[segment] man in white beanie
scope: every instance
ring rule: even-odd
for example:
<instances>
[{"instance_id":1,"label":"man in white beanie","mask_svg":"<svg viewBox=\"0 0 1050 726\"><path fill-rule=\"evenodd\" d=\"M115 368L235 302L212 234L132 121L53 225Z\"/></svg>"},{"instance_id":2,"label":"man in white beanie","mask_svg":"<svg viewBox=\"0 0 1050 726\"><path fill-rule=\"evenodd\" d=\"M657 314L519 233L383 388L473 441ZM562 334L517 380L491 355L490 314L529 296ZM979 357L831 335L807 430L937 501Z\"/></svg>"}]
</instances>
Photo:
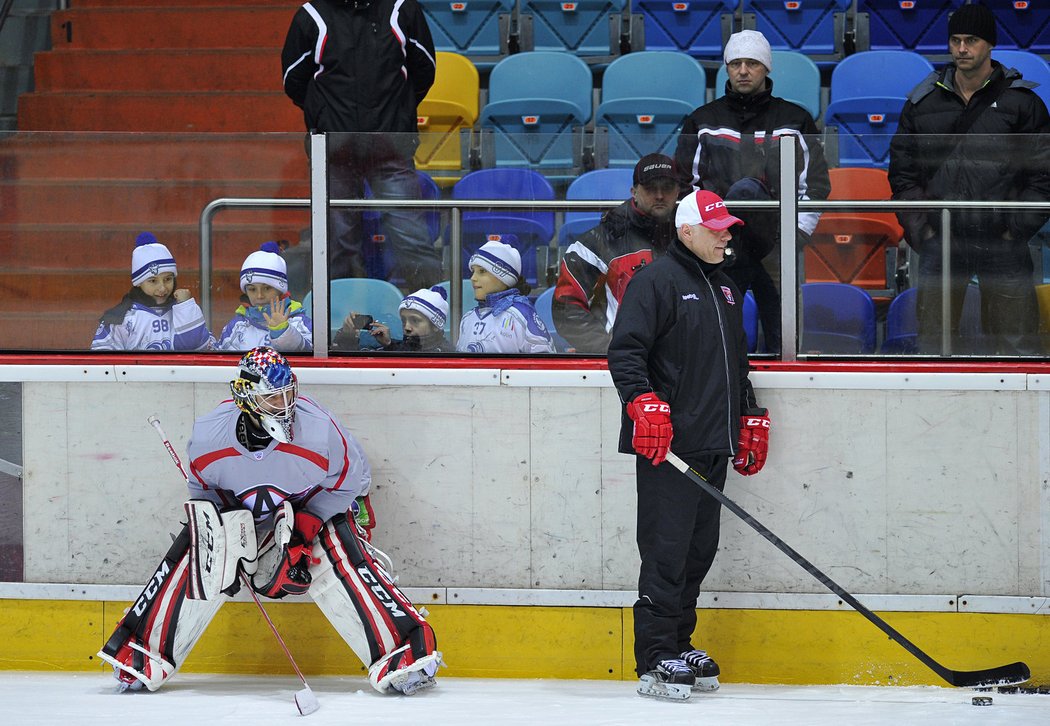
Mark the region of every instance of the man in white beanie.
<instances>
[{"instance_id":1,"label":"man in white beanie","mask_svg":"<svg viewBox=\"0 0 1050 726\"><path fill-rule=\"evenodd\" d=\"M825 200L830 192L829 174L814 119L801 106L772 95L772 49L762 33L746 29L730 36L723 53L728 75L724 96L693 111L684 122L675 155L681 183L687 188L711 190L727 201L777 199L780 187L790 189L794 184L780 184L778 141L788 135L796 138L799 200ZM743 293L751 288L756 299L767 352L780 352L780 297L775 280L763 262L779 241L778 215L774 212L740 212L747 224L732 242L733 263L725 269ZM806 244L817 224L819 213L805 212L798 215L798 245ZM775 255L769 259L774 272L780 277Z\"/></svg>"}]
</instances>

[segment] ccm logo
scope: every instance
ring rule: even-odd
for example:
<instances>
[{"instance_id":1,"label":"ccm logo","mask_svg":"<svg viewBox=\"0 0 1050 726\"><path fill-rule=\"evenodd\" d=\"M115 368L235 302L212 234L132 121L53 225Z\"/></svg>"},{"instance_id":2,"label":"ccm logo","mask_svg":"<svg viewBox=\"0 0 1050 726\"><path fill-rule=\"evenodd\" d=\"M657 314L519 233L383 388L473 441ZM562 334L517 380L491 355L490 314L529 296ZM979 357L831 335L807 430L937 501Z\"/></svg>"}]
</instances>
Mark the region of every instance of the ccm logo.
<instances>
[{"instance_id":1,"label":"ccm logo","mask_svg":"<svg viewBox=\"0 0 1050 726\"><path fill-rule=\"evenodd\" d=\"M704 211L709 212L715 209L724 208L725 206L724 202L720 201L705 206Z\"/></svg>"},{"instance_id":2,"label":"ccm logo","mask_svg":"<svg viewBox=\"0 0 1050 726\"><path fill-rule=\"evenodd\" d=\"M643 405L642 409L644 413L662 412L669 413L669 405L665 403L648 403Z\"/></svg>"},{"instance_id":3,"label":"ccm logo","mask_svg":"<svg viewBox=\"0 0 1050 726\"><path fill-rule=\"evenodd\" d=\"M157 594L170 573L170 569L167 561L164 561L147 584L146 588L138 600L137 600L133 609L135 615L141 617L146 610L149 604Z\"/></svg>"},{"instance_id":4,"label":"ccm logo","mask_svg":"<svg viewBox=\"0 0 1050 726\"><path fill-rule=\"evenodd\" d=\"M765 418L746 418L745 423L746 427L757 428L770 428L770 421Z\"/></svg>"}]
</instances>

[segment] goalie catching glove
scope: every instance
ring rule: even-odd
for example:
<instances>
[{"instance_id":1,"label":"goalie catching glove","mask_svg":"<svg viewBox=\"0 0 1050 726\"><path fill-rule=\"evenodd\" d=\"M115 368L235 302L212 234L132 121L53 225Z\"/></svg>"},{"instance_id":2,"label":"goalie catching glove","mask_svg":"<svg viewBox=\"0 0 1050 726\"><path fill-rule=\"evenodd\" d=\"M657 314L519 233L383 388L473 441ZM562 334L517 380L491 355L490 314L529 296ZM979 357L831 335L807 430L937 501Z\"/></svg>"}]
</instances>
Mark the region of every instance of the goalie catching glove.
<instances>
[{"instance_id":1,"label":"goalie catching glove","mask_svg":"<svg viewBox=\"0 0 1050 726\"><path fill-rule=\"evenodd\" d=\"M737 453L733 460L733 468L745 477L758 473L763 467L767 457L768 445L768 439L771 425L767 409L753 409L748 413L742 416L739 436Z\"/></svg>"},{"instance_id":2,"label":"goalie catching glove","mask_svg":"<svg viewBox=\"0 0 1050 726\"><path fill-rule=\"evenodd\" d=\"M290 502L285 501L275 518L274 539L276 546L281 549L277 565L268 581L263 584L253 577L253 587L260 594L270 598L279 599L288 594L297 595L306 593L311 583L310 566L314 561L312 555L313 543L323 524L319 517L307 511L295 511Z\"/></svg>"},{"instance_id":3,"label":"goalie catching glove","mask_svg":"<svg viewBox=\"0 0 1050 726\"><path fill-rule=\"evenodd\" d=\"M657 394L650 392L638 396L628 403L626 408L628 415L634 422L632 445L638 454L650 459L655 467L663 462L670 447L673 436L669 404L659 398Z\"/></svg>"}]
</instances>

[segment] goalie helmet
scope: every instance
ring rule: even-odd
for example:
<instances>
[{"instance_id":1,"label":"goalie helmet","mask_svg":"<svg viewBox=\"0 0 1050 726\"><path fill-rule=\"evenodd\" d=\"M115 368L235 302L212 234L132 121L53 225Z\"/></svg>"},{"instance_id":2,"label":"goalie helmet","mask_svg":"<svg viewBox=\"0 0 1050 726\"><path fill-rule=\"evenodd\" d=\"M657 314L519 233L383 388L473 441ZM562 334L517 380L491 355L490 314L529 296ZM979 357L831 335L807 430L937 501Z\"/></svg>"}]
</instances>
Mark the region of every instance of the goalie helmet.
<instances>
[{"instance_id":1,"label":"goalie helmet","mask_svg":"<svg viewBox=\"0 0 1050 726\"><path fill-rule=\"evenodd\" d=\"M253 349L243 356L239 364L239 377L231 382L231 389L235 403L239 409L257 418L268 434L280 442L289 443L293 438L293 427L298 386L297 379L286 358L273 348L262 346Z\"/></svg>"}]
</instances>

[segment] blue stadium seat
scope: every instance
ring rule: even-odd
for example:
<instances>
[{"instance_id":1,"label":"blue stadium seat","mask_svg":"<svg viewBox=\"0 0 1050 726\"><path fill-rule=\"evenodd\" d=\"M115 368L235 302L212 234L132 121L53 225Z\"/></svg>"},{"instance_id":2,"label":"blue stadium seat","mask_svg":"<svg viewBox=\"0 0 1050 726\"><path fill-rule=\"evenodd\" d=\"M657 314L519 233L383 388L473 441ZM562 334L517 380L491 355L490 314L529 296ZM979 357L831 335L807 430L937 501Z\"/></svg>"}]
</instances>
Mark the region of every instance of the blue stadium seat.
<instances>
[{"instance_id":1,"label":"blue stadium seat","mask_svg":"<svg viewBox=\"0 0 1050 726\"><path fill-rule=\"evenodd\" d=\"M536 248L549 244L554 235L554 213L550 211L530 211L514 209L491 211L464 210L462 217L462 264L465 277L469 277L469 257L486 241L497 240L513 245L521 253L523 276L533 285L537 285ZM477 170L466 175L453 187L452 195L453 199L497 199L549 201L554 199L554 191L547 179L540 173L526 169L501 168Z\"/></svg>"},{"instance_id":2,"label":"blue stadium seat","mask_svg":"<svg viewBox=\"0 0 1050 726\"><path fill-rule=\"evenodd\" d=\"M506 53L501 43L499 18L501 14L509 16L513 11L517 0L472 0L468 1L432 0L418 0L431 32L436 50L452 52L475 57L481 56L496 57ZM490 67L492 62L476 60L475 64L482 68Z\"/></svg>"},{"instance_id":3,"label":"blue stadium seat","mask_svg":"<svg viewBox=\"0 0 1050 726\"><path fill-rule=\"evenodd\" d=\"M1044 0L984 0L984 4L991 9L997 20L998 49L1020 49L1043 55L1050 54L1050 5Z\"/></svg>"},{"instance_id":4,"label":"blue stadium seat","mask_svg":"<svg viewBox=\"0 0 1050 726\"><path fill-rule=\"evenodd\" d=\"M630 197L630 189L633 184L633 169L622 168L595 169L583 174L571 183L566 192L566 200L625 200ZM559 245L565 247L581 234L594 227L600 222L602 211L566 212L564 222L559 231Z\"/></svg>"},{"instance_id":5,"label":"blue stadium seat","mask_svg":"<svg viewBox=\"0 0 1050 726\"><path fill-rule=\"evenodd\" d=\"M796 50L811 55L830 55L840 51L841 39L836 37L835 13L846 13L853 0L744 0L744 14L754 14L754 28L764 34L773 49ZM749 24L745 18L745 27Z\"/></svg>"},{"instance_id":6,"label":"blue stadium seat","mask_svg":"<svg viewBox=\"0 0 1050 726\"><path fill-rule=\"evenodd\" d=\"M889 162L889 146L907 96L914 87L934 69L927 59L912 51L886 51L859 52L844 59L835 66L831 76L830 101L825 113L825 128L837 128L838 140L838 159L841 166L866 167L887 167Z\"/></svg>"},{"instance_id":7,"label":"blue stadium seat","mask_svg":"<svg viewBox=\"0 0 1050 726\"><path fill-rule=\"evenodd\" d=\"M643 15L646 51L681 51L697 57L721 57L724 44L723 39L722 21L723 15L733 15L739 4L739 0L632 0L631 11Z\"/></svg>"},{"instance_id":8,"label":"blue stadium seat","mask_svg":"<svg viewBox=\"0 0 1050 726\"><path fill-rule=\"evenodd\" d=\"M893 299L887 312L886 325L886 335L880 350L883 354L912 354L920 352L918 343L917 292L916 288L908 288ZM976 284L969 284L964 295L959 334L961 339L970 343L966 346L971 352L980 353L984 339L981 320L980 289Z\"/></svg>"},{"instance_id":9,"label":"blue stadium seat","mask_svg":"<svg viewBox=\"0 0 1050 726\"><path fill-rule=\"evenodd\" d=\"M528 167L540 170L556 170L576 167L578 139L582 139L582 126L591 120L593 79L590 70L584 62L570 53L537 51L520 53L506 57L494 67L490 76L488 101L480 115L480 125L494 136L494 166Z\"/></svg>"},{"instance_id":10,"label":"blue stadium seat","mask_svg":"<svg viewBox=\"0 0 1050 726\"><path fill-rule=\"evenodd\" d=\"M743 319L749 353L753 353L757 351L759 322L758 317L757 304L752 293L749 289L744 295Z\"/></svg>"},{"instance_id":11,"label":"blue stadium seat","mask_svg":"<svg viewBox=\"0 0 1050 726\"><path fill-rule=\"evenodd\" d=\"M800 352L807 353L840 354L865 354L874 352L876 343L876 319L874 302L867 292L855 286L839 283L806 283L801 285L802 309Z\"/></svg>"},{"instance_id":12,"label":"blue stadium seat","mask_svg":"<svg viewBox=\"0 0 1050 726\"><path fill-rule=\"evenodd\" d=\"M683 118L706 101L706 74L698 62L686 53L661 51L643 51L628 54L613 61L604 72L601 90L601 100L595 116L595 126L607 130L608 166L633 168L639 158L649 153L660 152L673 156ZM605 159L604 151L597 155Z\"/></svg>"},{"instance_id":13,"label":"blue stadium seat","mask_svg":"<svg viewBox=\"0 0 1050 726\"><path fill-rule=\"evenodd\" d=\"M395 266L394 251L391 245L387 244L388 236L383 224L382 214L377 209L367 209L362 212L363 243L362 252L367 275L372 278L387 280ZM434 180L426 172L417 171L420 186L419 199L426 200L441 199L441 192ZM441 217L437 209L425 212L430 243L437 240L441 230ZM365 185L365 199L375 198L366 180Z\"/></svg>"},{"instance_id":14,"label":"blue stadium seat","mask_svg":"<svg viewBox=\"0 0 1050 726\"><path fill-rule=\"evenodd\" d=\"M552 303L553 295L555 291L555 287L548 287L545 291L538 296L535 301L535 306L536 310L551 336L555 345L556 352L575 352L575 348L570 343L557 333L553 319L552 312Z\"/></svg>"},{"instance_id":15,"label":"blue stadium seat","mask_svg":"<svg viewBox=\"0 0 1050 726\"><path fill-rule=\"evenodd\" d=\"M1050 109L1050 64L1039 55L1028 51L1007 49L1001 51L997 46L992 52L992 58L1000 62L1006 67L1011 67L1021 72L1023 78L1040 84L1034 91Z\"/></svg>"},{"instance_id":16,"label":"blue stadium seat","mask_svg":"<svg viewBox=\"0 0 1050 726\"><path fill-rule=\"evenodd\" d=\"M377 321L386 324L390 329L391 338L399 339L404 335L398 309L403 296L398 288L385 280L362 278L337 278L330 281L329 304L332 331L339 329L347 315L352 312L370 315ZM369 333L364 333L361 337L361 344L363 348L379 346ZM308 315L312 315L312 291L305 295L302 304ZM315 326L320 323L314 321Z\"/></svg>"},{"instance_id":17,"label":"blue stadium seat","mask_svg":"<svg viewBox=\"0 0 1050 726\"><path fill-rule=\"evenodd\" d=\"M821 102L821 80L819 67L807 56L797 51L776 50L772 52L773 71L769 74L774 83L774 95L795 103L806 109L815 119L819 118ZM726 67L723 63L717 72L714 91L716 99L725 95L728 72Z\"/></svg>"},{"instance_id":18,"label":"blue stadium seat","mask_svg":"<svg viewBox=\"0 0 1050 726\"><path fill-rule=\"evenodd\" d=\"M606 56L619 51L619 25L614 36L610 31L610 17L616 15L618 21L627 0L521 0L520 17L524 22L527 15L532 18L532 49L538 51L568 51L577 56ZM615 37L616 48L610 47Z\"/></svg>"},{"instance_id":19,"label":"blue stadium seat","mask_svg":"<svg viewBox=\"0 0 1050 726\"><path fill-rule=\"evenodd\" d=\"M856 12L868 14L869 50L909 50L928 55L946 54L948 50L947 28L949 15L959 5L958 0L858 0Z\"/></svg>"}]
</instances>

